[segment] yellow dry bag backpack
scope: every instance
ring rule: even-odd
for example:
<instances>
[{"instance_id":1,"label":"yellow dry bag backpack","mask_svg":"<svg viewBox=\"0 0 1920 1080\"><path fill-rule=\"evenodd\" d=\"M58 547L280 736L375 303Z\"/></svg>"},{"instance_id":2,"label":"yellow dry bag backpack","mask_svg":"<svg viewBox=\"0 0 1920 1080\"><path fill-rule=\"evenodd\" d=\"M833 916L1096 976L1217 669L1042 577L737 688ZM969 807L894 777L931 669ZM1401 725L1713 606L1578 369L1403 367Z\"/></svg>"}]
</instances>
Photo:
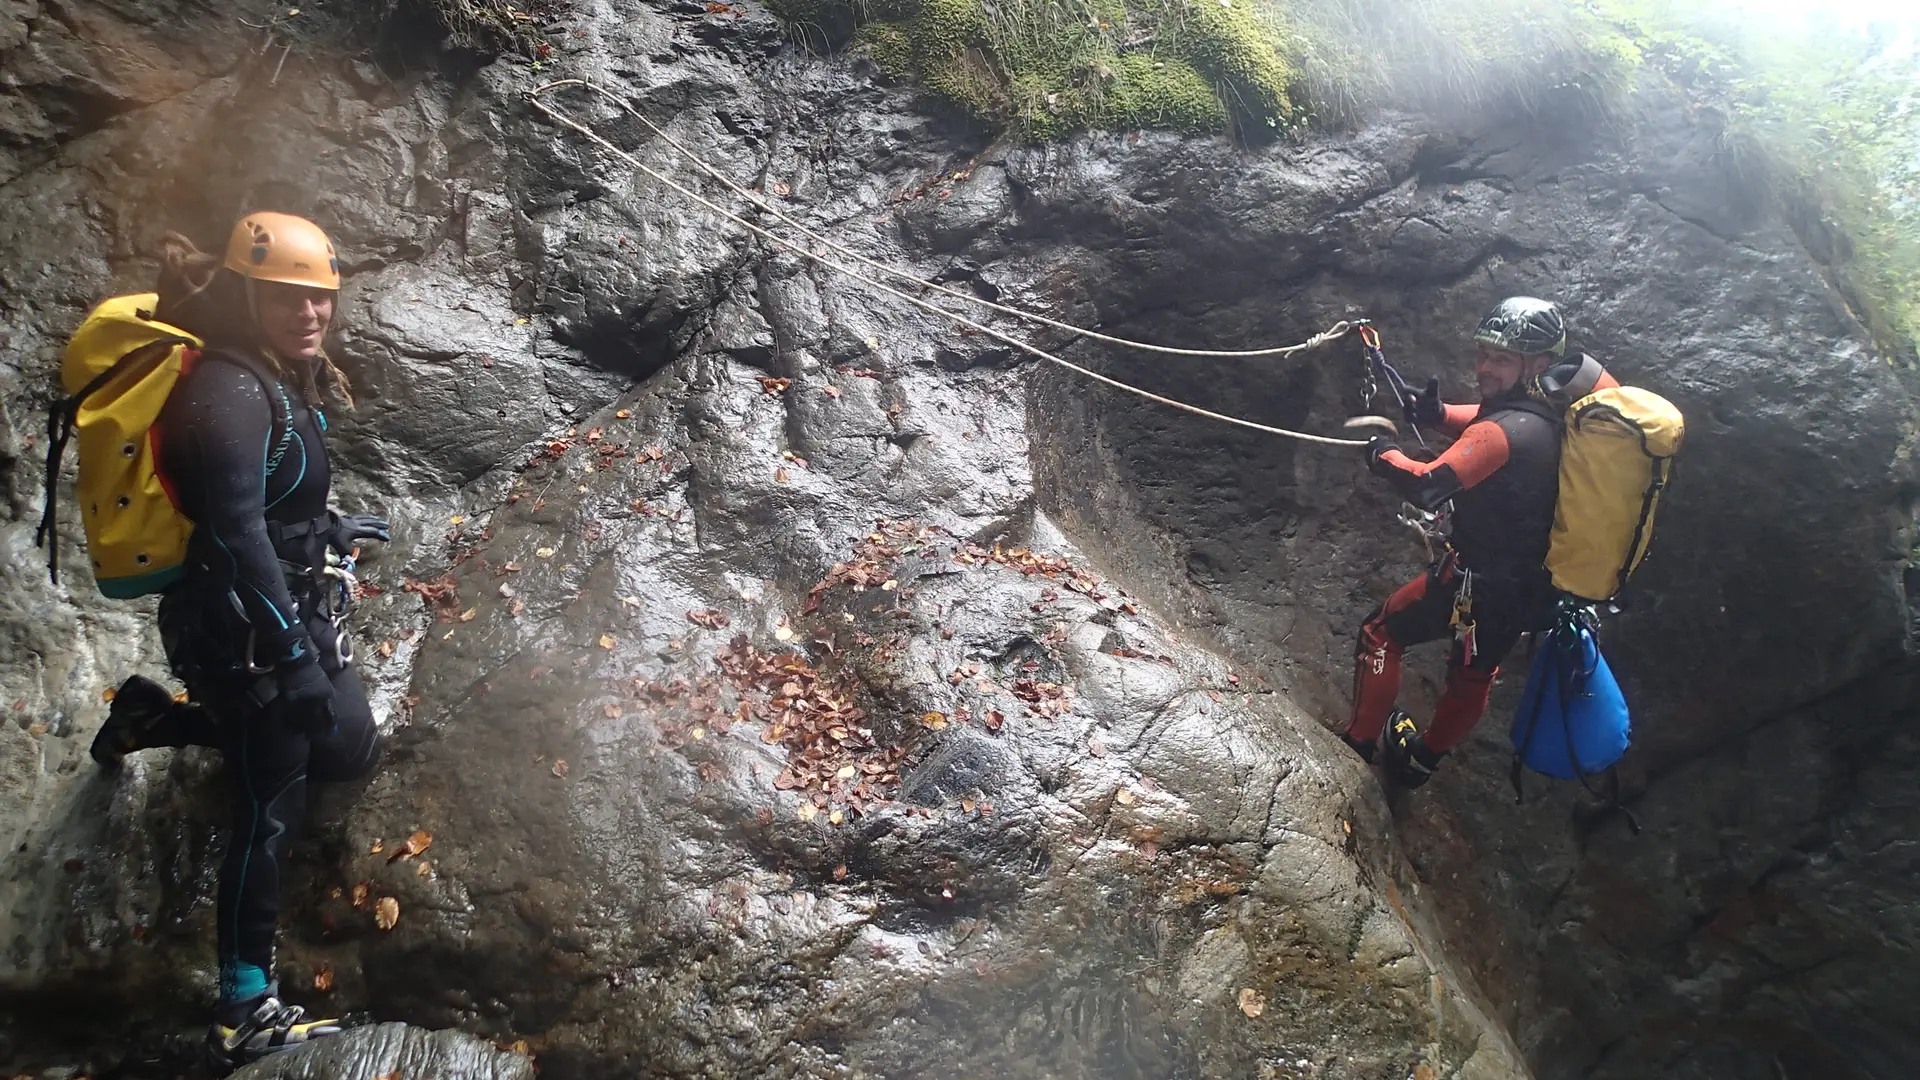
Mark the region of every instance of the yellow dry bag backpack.
<instances>
[{"instance_id":1,"label":"yellow dry bag backpack","mask_svg":"<svg viewBox=\"0 0 1920 1080\"><path fill-rule=\"evenodd\" d=\"M1565 411L1555 516L1546 563L1555 587L1582 600L1598 603L1613 598L1643 558L1651 541L1655 515L1684 437L1684 419L1677 408L1661 396L1638 387L1614 387L1593 392L1573 402Z\"/></svg>"},{"instance_id":2,"label":"yellow dry bag backpack","mask_svg":"<svg viewBox=\"0 0 1920 1080\"><path fill-rule=\"evenodd\" d=\"M193 525L178 511L157 469L150 429L182 373L182 365L202 343L188 332L151 318L158 295L138 294L111 298L96 306L71 338L65 351L60 379L68 396L56 402L49 418L45 506L35 542L48 548L49 575L58 582L58 541L54 534L58 479L67 442L77 436L79 455L75 494L81 510L89 558L98 588L108 597L129 598L160 591L180 575Z\"/></svg>"}]
</instances>

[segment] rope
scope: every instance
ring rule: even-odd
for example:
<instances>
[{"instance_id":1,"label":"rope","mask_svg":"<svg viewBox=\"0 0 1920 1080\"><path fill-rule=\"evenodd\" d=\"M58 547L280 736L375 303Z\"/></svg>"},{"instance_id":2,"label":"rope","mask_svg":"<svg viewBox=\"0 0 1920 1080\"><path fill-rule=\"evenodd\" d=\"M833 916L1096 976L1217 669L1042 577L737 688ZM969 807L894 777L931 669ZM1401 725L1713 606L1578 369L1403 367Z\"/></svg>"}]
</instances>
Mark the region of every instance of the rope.
<instances>
[{"instance_id":1,"label":"rope","mask_svg":"<svg viewBox=\"0 0 1920 1080\"><path fill-rule=\"evenodd\" d=\"M1345 335L1352 328L1345 320L1300 344L1256 350L1202 350L1163 346L1114 336L1068 324L1036 313L1008 306L926 280L852 250L812 230L796 218L779 209L760 194L735 182L652 122L620 96L583 80L571 79L549 83L530 92L532 97L564 87L577 86L605 97L640 121L645 127L706 174L796 232L842 256L853 260L884 274L998 312L1113 345L1169 355L1223 358L1279 357L1314 348Z\"/></svg>"},{"instance_id":2,"label":"rope","mask_svg":"<svg viewBox=\"0 0 1920 1080\"><path fill-rule=\"evenodd\" d=\"M1362 447L1368 444L1363 440L1333 438L1267 425L1181 402L1125 383L1066 360L1030 344L897 289L799 245L737 215L653 169L581 123L541 102L537 95L564 85L589 85L577 80L565 80L540 87L528 94L533 106L561 125L574 130L655 181L679 193L755 235L931 313L943 317L1034 356L1115 388L1182 411L1255 431L1329 446ZM1344 321L1315 340L1331 340L1346 333L1349 328ZM1295 352L1316 343L1312 341L1287 349Z\"/></svg>"}]
</instances>

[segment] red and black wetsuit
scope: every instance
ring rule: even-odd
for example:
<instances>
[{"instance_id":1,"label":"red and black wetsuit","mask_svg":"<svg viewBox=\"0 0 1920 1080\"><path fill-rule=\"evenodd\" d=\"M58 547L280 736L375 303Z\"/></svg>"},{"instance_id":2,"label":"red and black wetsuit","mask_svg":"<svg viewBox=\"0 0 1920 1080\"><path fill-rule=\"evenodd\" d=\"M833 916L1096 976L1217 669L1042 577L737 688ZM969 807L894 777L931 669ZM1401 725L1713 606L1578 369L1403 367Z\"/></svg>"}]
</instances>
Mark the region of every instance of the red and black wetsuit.
<instances>
[{"instance_id":1,"label":"red and black wetsuit","mask_svg":"<svg viewBox=\"0 0 1920 1080\"><path fill-rule=\"evenodd\" d=\"M220 873L218 931L223 1000L231 999L234 974L243 964L271 973L281 874L289 842L298 833L306 810L308 780L346 780L367 772L376 757L376 729L363 685L345 656L311 570L316 560L324 567L326 534L313 530L326 519L330 480L322 414L277 377L263 358L209 348L185 370L154 425L159 471L180 511L194 523L184 575L161 598L160 627L170 664L199 708L175 709L148 736L146 745L207 745L221 749L232 780L235 829ZM263 672L316 663L332 686L333 730L314 735L284 713Z\"/></svg>"},{"instance_id":2,"label":"red and black wetsuit","mask_svg":"<svg viewBox=\"0 0 1920 1080\"><path fill-rule=\"evenodd\" d=\"M1363 622L1359 633L1350 739L1367 744L1378 737L1399 691L1401 654L1405 648L1449 636L1462 585L1470 579L1471 657L1458 635L1450 652L1446 686L1424 740L1428 749L1443 753L1463 740L1483 714L1499 665L1524 632L1547 627L1557 597L1545 565L1555 510L1561 433L1559 417L1566 403L1597 390L1619 385L1595 360L1583 357L1564 366L1563 388L1545 402L1521 389L1478 406L1446 405L1442 430L1456 439L1434 462L1419 462L1394 449L1380 454L1376 467L1408 502L1430 511L1452 499L1450 552L1419 578L1401 587Z\"/></svg>"}]
</instances>

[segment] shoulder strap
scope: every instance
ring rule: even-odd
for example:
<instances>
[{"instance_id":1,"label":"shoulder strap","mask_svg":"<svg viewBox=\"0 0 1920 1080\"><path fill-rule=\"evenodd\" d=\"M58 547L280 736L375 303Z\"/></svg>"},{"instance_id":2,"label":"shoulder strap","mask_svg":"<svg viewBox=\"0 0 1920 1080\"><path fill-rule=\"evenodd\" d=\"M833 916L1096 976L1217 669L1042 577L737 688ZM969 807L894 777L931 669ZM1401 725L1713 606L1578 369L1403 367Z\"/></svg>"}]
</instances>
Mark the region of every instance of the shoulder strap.
<instances>
[{"instance_id":1,"label":"shoulder strap","mask_svg":"<svg viewBox=\"0 0 1920 1080\"><path fill-rule=\"evenodd\" d=\"M216 347L202 350L200 359L224 361L250 372L259 382L272 410L276 393L280 404L276 424L280 430L275 446L268 457L266 470L269 478L276 469L293 437L293 419L291 403L284 381L279 374L255 357L238 350Z\"/></svg>"}]
</instances>

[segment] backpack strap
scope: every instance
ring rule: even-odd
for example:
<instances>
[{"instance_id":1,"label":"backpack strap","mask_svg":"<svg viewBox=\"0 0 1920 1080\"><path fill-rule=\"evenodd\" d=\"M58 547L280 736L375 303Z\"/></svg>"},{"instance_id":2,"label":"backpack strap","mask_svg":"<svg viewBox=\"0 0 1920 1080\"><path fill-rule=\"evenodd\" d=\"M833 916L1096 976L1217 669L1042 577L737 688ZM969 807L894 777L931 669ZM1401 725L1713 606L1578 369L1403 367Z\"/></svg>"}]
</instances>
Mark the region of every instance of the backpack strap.
<instances>
[{"instance_id":1,"label":"backpack strap","mask_svg":"<svg viewBox=\"0 0 1920 1080\"><path fill-rule=\"evenodd\" d=\"M171 336L155 340L126 354L72 395L57 398L50 408L48 419L48 447L45 472L43 514L35 535L36 546L47 548L50 581L57 586L59 546L57 536L58 482L65 451L77 423L77 414L89 397L132 368L154 361L178 346L199 344L191 338Z\"/></svg>"}]
</instances>

